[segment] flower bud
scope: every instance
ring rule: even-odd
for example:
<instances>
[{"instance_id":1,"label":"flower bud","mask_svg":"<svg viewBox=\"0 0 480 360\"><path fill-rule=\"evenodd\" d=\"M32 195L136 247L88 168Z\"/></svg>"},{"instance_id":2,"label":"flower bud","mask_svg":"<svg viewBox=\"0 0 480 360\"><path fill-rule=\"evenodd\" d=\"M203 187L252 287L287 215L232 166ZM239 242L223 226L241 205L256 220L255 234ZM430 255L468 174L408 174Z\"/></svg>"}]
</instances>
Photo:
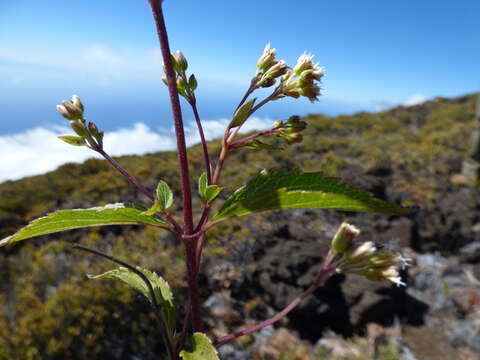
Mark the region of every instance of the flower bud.
<instances>
[{"instance_id":1,"label":"flower bud","mask_svg":"<svg viewBox=\"0 0 480 360\"><path fill-rule=\"evenodd\" d=\"M292 144L301 142L303 139L303 135L302 135L299 133L294 133L292 134L283 136L284 140L288 143L286 144Z\"/></svg>"},{"instance_id":2,"label":"flower bud","mask_svg":"<svg viewBox=\"0 0 480 360\"><path fill-rule=\"evenodd\" d=\"M188 67L188 63L185 57L182 52L178 51L171 55L174 61L173 63L174 69L177 73L182 74L186 71Z\"/></svg>"},{"instance_id":3,"label":"flower bud","mask_svg":"<svg viewBox=\"0 0 480 360\"><path fill-rule=\"evenodd\" d=\"M83 115L83 105L82 105L78 96L74 95L72 98L72 102L71 102L64 100L62 101L62 105L57 105L56 108L59 113L64 117L70 120L81 119L82 119Z\"/></svg>"},{"instance_id":4,"label":"flower bud","mask_svg":"<svg viewBox=\"0 0 480 360\"><path fill-rule=\"evenodd\" d=\"M188 85L191 91L197 90L196 89L198 85L196 78L193 74L189 76Z\"/></svg>"},{"instance_id":5,"label":"flower bud","mask_svg":"<svg viewBox=\"0 0 480 360\"><path fill-rule=\"evenodd\" d=\"M284 60L281 60L277 62L266 71L265 76L266 76L270 78L276 78L282 76L286 74L288 70L288 66L285 62Z\"/></svg>"},{"instance_id":6,"label":"flower bud","mask_svg":"<svg viewBox=\"0 0 480 360\"><path fill-rule=\"evenodd\" d=\"M331 245L334 254L344 253L346 251L352 246L354 238L358 236L361 232L355 226L351 225L346 222L343 222L338 229L332 240Z\"/></svg>"},{"instance_id":7,"label":"flower bud","mask_svg":"<svg viewBox=\"0 0 480 360\"><path fill-rule=\"evenodd\" d=\"M88 133L83 122L77 119L78 120L71 120L70 123L71 127L77 135L81 136L82 137L87 137L88 135Z\"/></svg>"},{"instance_id":8,"label":"flower bud","mask_svg":"<svg viewBox=\"0 0 480 360\"><path fill-rule=\"evenodd\" d=\"M276 51L273 47L272 49L269 43L264 47L263 54L262 54L257 62L257 69L264 71L268 70L271 67L276 63L275 59L276 55Z\"/></svg>"},{"instance_id":9,"label":"flower bud","mask_svg":"<svg viewBox=\"0 0 480 360\"><path fill-rule=\"evenodd\" d=\"M276 120L273 125L274 125L274 128L278 128L283 126L284 125L282 120Z\"/></svg>"},{"instance_id":10,"label":"flower bud","mask_svg":"<svg viewBox=\"0 0 480 360\"><path fill-rule=\"evenodd\" d=\"M78 108L83 114L84 108L84 107L80 99L77 95L73 95L71 99L72 104Z\"/></svg>"},{"instance_id":11,"label":"flower bud","mask_svg":"<svg viewBox=\"0 0 480 360\"><path fill-rule=\"evenodd\" d=\"M180 90L185 90L186 86L187 85L185 81L182 77L178 77L176 81L177 89Z\"/></svg>"},{"instance_id":12,"label":"flower bud","mask_svg":"<svg viewBox=\"0 0 480 360\"><path fill-rule=\"evenodd\" d=\"M375 244L371 241L367 241L367 242L362 243L357 246L354 248L352 250L348 255L352 262L354 261L358 262L363 260L374 254L377 250L377 248Z\"/></svg>"}]
</instances>

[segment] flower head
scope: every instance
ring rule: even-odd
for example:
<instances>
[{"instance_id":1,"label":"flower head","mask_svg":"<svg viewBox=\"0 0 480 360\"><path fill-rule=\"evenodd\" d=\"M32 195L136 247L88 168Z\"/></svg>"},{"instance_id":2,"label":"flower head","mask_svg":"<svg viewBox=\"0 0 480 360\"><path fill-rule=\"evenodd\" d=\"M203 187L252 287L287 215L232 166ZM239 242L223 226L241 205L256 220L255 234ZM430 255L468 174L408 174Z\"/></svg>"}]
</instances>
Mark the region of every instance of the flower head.
<instances>
[{"instance_id":1,"label":"flower head","mask_svg":"<svg viewBox=\"0 0 480 360\"><path fill-rule=\"evenodd\" d=\"M281 94L276 98L280 98L286 96L297 98L301 96L307 97L312 102L317 101L320 94L320 88L318 83L324 75L324 69L313 62L313 55L305 53L298 58L296 66L282 77L282 81Z\"/></svg>"},{"instance_id":2,"label":"flower head","mask_svg":"<svg viewBox=\"0 0 480 360\"><path fill-rule=\"evenodd\" d=\"M275 56L276 58L276 49L272 48L268 42L264 49L262 54L258 60L256 65L258 70L262 71L266 71L276 63Z\"/></svg>"},{"instance_id":3,"label":"flower head","mask_svg":"<svg viewBox=\"0 0 480 360\"><path fill-rule=\"evenodd\" d=\"M405 284L401 279L398 270L409 264L409 259L405 259L401 254L389 247L382 246L370 241L359 241L355 238L359 235L360 231L348 223L342 223L332 240L332 251L338 260L336 270L339 273L349 273L363 276L372 281L389 281L394 283L399 286Z\"/></svg>"}]
</instances>

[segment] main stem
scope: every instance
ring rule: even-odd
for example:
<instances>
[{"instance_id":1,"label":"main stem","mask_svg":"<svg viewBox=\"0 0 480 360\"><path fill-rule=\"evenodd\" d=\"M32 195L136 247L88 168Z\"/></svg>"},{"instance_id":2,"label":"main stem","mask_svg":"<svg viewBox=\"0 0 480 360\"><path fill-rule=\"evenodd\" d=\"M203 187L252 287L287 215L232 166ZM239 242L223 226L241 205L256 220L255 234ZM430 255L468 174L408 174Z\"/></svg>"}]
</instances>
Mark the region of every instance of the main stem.
<instances>
[{"instance_id":1,"label":"main stem","mask_svg":"<svg viewBox=\"0 0 480 360\"><path fill-rule=\"evenodd\" d=\"M193 231L192 201L188 165L188 160L185 139L184 129L175 75L172 64L171 53L162 8L162 0L149 0L149 1L156 24L158 37L160 41L160 45L171 103L177 142L177 146L180 169L180 174L182 189L184 225L183 235L190 235ZM187 238L181 238L185 246L189 291L190 305L192 313L193 327L195 331L201 330L202 326L200 311L200 306L195 259L195 247L199 237Z\"/></svg>"},{"instance_id":2,"label":"main stem","mask_svg":"<svg viewBox=\"0 0 480 360\"><path fill-rule=\"evenodd\" d=\"M149 0L149 1L156 24L158 37L160 41L161 52L164 64L164 71L165 71L174 121L174 125L177 142L178 157L180 166L180 174L182 189L184 224L184 233L188 235L192 233L193 227L192 204L187 155L183 122L177 87L176 86L176 77L173 69L170 48L162 8L162 0Z\"/></svg>"}]
</instances>

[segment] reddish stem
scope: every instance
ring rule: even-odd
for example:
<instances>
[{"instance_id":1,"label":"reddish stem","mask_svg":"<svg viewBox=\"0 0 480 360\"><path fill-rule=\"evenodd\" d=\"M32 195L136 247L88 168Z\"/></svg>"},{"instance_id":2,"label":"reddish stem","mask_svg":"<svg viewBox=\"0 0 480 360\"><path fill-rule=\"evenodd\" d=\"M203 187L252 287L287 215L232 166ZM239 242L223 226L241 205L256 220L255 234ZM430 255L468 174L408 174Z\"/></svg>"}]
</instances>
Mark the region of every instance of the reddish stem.
<instances>
[{"instance_id":1,"label":"reddish stem","mask_svg":"<svg viewBox=\"0 0 480 360\"><path fill-rule=\"evenodd\" d=\"M194 115L197 126L199 133L203 150L204 159L206 170L208 182L209 185L211 185L211 164L206 141L204 134L203 129L198 111L195 98L193 98L190 102Z\"/></svg>"},{"instance_id":2,"label":"reddish stem","mask_svg":"<svg viewBox=\"0 0 480 360\"><path fill-rule=\"evenodd\" d=\"M188 161L183 122L178 92L176 85L176 77L173 69L171 55L168 38L161 5L162 5L162 0L149 0L149 1L156 24L158 37L160 41L160 45L170 98L174 120L174 124L177 142L177 146L180 169L180 175L182 187L183 209L185 229L183 230L187 234L191 234L193 230L192 204L188 165Z\"/></svg>"},{"instance_id":3,"label":"reddish stem","mask_svg":"<svg viewBox=\"0 0 480 360\"><path fill-rule=\"evenodd\" d=\"M193 226L192 203L187 154L183 122L178 93L176 85L176 77L173 69L171 55L167 33L163 15L161 0L149 0L149 1L155 21L165 70L174 120L174 124L177 142L177 146L180 169L180 175L182 188L183 208L184 225L183 234L190 235L193 231ZM187 270L189 289L189 294L192 313L194 331L201 331L202 327L196 269L195 262L195 245L198 238L184 239L184 243L186 254Z\"/></svg>"},{"instance_id":4,"label":"reddish stem","mask_svg":"<svg viewBox=\"0 0 480 360\"><path fill-rule=\"evenodd\" d=\"M269 135L274 133L279 129L277 128L273 128L275 129L266 130L252 135L239 140L236 142L229 145L230 148L232 149L240 147L249 141L256 139L263 136Z\"/></svg>"},{"instance_id":5,"label":"reddish stem","mask_svg":"<svg viewBox=\"0 0 480 360\"><path fill-rule=\"evenodd\" d=\"M103 149L99 148L94 150L101 154L115 169L116 169L132 184L140 191L151 200L155 202L155 196L148 190L142 185L140 183L137 179L126 170L115 160L108 155Z\"/></svg>"},{"instance_id":6,"label":"reddish stem","mask_svg":"<svg viewBox=\"0 0 480 360\"><path fill-rule=\"evenodd\" d=\"M230 341L237 338L257 331L267 326L271 325L275 323L284 317L289 313L297 306L307 297L313 293L319 286L323 285L326 280L334 273L334 269L330 266L323 266L320 274L316 281L303 293L297 297L288 305L284 309L278 313L273 317L250 328L236 332L226 336L218 338L213 341L214 344L217 344L225 342Z\"/></svg>"}]
</instances>

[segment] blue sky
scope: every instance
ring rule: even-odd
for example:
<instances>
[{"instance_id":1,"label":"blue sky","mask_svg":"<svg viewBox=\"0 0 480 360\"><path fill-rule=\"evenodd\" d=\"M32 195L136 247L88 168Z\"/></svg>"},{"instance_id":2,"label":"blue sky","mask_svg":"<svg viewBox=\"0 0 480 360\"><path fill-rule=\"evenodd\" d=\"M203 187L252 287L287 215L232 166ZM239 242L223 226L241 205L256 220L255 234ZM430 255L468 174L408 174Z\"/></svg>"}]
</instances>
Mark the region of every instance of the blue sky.
<instances>
[{"instance_id":1,"label":"blue sky","mask_svg":"<svg viewBox=\"0 0 480 360\"><path fill-rule=\"evenodd\" d=\"M480 87L478 65L480 58L478 15L480 11L480 0L432 0L412 1L357 0L251 1L216 0L202 1L164 0L165 13L172 49L183 51L199 81L198 97L201 115L206 120L215 121L229 116L253 74L256 61L267 41L278 50L278 56L292 65L304 50L315 54L315 60L326 69L323 85L324 91L320 102L312 104L307 101L279 101L267 106L259 115L263 119L283 118L292 114L321 113L333 114L375 109L403 103L413 103L437 96L454 96L478 91ZM111 132L134 127L134 123L143 123L151 131L170 130L170 116L165 87L159 80L162 74L157 40L147 0L60 1L0 0L0 137L0 143L13 140L7 136L24 134L34 128L50 129L66 123L56 114L54 105L75 93L80 95L87 108L87 116ZM193 118L185 106L185 118L187 122Z\"/></svg>"}]
</instances>

